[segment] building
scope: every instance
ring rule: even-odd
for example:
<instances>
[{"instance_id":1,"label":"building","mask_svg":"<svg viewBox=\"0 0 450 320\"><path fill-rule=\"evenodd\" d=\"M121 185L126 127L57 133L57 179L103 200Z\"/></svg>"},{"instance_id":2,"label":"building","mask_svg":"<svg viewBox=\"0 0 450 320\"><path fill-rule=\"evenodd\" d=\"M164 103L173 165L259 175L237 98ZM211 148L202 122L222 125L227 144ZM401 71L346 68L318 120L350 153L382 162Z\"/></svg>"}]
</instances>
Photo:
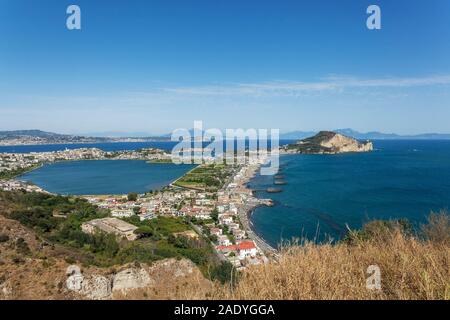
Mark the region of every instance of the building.
<instances>
[{"instance_id":1,"label":"building","mask_svg":"<svg viewBox=\"0 0 450 320\"><path fill-rule=\"evenodd\" d=\"M224 246L230 246L232 244L228 237L225 235L219 235L217 240L219 244L219 245Z\"/></svg>"},{"instance_id":2,"label":"building","mask_svg":"<svg viewBox=\"0 0 450 320\"><path fill-rule=\"evenodd\" d=\"M252 241L243 241L235 245L220 245L216 247L218 251L223 252L221 253L227 254L233 252L237 252L237 255L240 260L243 260L250 257L252 258L256 256L258 252L257 248L254 242Z\"/></svg>"},{"instance_id":3,"label":"building","mask_svg":"<svg viewBox=\"0 0 450 320\"><path fill-rule=\"evenodd\" d=\"M219 236L222 235L222 229L213 227L213 228L210 229L210 234L213 235Z\"/></svg>"},{"instance_id":4,"label":"building","mask_svg":"<svg viewBox=\"0 0 450 320\"><path fill-rule=\"evenodd\" d=\"M244 231L240 229L234 229L233 228L232 233L236 240L242 240L246 238L246 234L245 231Z\"/></svg>"},{"instance_id":5,"label":"building","mask_svg":"<svg viewBox=\"0 0 450 320\"><path fill-rule=\"evenodd\" d=\"M144 213L146 214L141 214L139 215L140 221L148 220L153 219L158 217L153 213Z\"/></svg>"},{"instance_id":6,"label":"building","mask_svg":"<svg viewBox=\"0 0 450 320\"><path fill-rule=\"evenodd\" d=\"M247 257L255 257L257 253L257 249L255 243L252 241L244 241L237 244L237 249L239 254L239 258L241 259L245 259Z\"/></svg>"},{"instance_id":7,"label":"building","mask_svg":"<svg viewBox=\"0 0 450 320\"><path fill-rule=\"evenodd\" d=\"M231 223L233 223L233 217L230 215L224 214L219 216L219 223L223 225L227 225Z\"/></svg>"},{"instance_id":8,"label":"building","mask_svg":"<svg viewBox=\"0 0 450 320\"><path fill-rule=\"evenodd\" d=\"M137 227L122 220L115 218L104 218L100 219L95 219L82 224L82 231L88 234L93 234L99 231L106 232L104 233L114 234L118 236L126 239L132 241L137 239L137 235L133 232L137 229Z\"/></svg>"}]
</instances>

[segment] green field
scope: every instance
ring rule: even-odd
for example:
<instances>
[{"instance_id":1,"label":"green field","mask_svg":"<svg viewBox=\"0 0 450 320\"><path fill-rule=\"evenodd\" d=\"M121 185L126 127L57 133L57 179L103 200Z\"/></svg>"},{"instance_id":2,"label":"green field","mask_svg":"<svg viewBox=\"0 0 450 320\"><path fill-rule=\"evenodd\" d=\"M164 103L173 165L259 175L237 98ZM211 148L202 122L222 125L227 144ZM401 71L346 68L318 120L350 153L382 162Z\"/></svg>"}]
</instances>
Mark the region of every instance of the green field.
<instances>
[{"instance_id":1,"label":"green field","mask_svg":"<svg viewBox=\"0 0 450 320\"><path fill-rule=\"evenodd\" d=\"M176 181L174 184L176 186L206 191L214 192L220 189L231 175L232 173L233 167L222 164L209 164L207 165L201 165L195 168Z\"/></svg>"}]
</instances>

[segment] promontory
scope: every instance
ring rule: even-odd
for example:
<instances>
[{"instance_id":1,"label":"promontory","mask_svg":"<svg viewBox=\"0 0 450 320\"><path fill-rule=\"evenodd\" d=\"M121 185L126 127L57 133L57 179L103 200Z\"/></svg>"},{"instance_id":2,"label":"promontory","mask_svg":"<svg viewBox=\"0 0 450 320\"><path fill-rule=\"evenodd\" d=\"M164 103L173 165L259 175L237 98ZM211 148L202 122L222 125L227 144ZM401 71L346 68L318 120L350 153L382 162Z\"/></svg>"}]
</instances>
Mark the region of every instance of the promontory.
<instances>
[{"instance_id":1,"label":"promontory","mask_svg":"<svg viewBox=\"0 0 450 320\"><path fill-rule=\"evenodd\" d=\"M314 136L281 147L281 150L287 153L316 154L335 154L351 152L368 152L373 150L373 143L369 141L362 142L350 137L345 136L341 134L330 131L321 131Z\"/></svg>"}]
</instances>

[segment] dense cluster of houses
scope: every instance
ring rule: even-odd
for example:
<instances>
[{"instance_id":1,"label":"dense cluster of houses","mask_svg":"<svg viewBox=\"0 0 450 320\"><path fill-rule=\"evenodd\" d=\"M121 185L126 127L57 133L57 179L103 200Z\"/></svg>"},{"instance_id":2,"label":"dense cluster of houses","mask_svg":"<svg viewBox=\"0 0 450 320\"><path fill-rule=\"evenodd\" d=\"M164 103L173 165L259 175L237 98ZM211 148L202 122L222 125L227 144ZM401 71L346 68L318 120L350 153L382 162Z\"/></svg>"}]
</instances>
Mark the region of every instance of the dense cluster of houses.
<instances>
[{"instance_id":1,"label":"dense cluster of houses","mask_svg":"<svg viewBox=\"0 0 450 320\"><path fill-rule=\"evenodd\" d=\"M250 240L239 219L239 212L249 199L254 199L251 191L245 187L245 182L249 179L248 166L244 166L236 172L232 181L219 191L214 193L188 189L172 187L156 192L139 195L136 200L129 201L126 196L115 197L111 196L87 196L88 201L102 208L110 210L112 217L117 218L130 217L136 215L142 220L153 219L159 216L190 217L192 222L197 225L197 229L211 240L218 254L238 268L244 268L248 265L267 262L267 258L257 246L254 241Z\"/></svg>"},{"instance_id":2,"label":"dense cluster of houses","mask_svg":"<svg viewBox=\"0 0 450 320\"><path fill-rule=\"evenodd\" d=\"M20 181L14 180L0 180L0 190L8 191L23 190L27 192L41 192L46 193L46 191L35 185Z\"/></svg>"},{"instance_id":3,"label":"dense cluster of houses","mask_svg":"<svg viewBox=\"0 0 450 320\"><path fill-rule=\"evenodd\" d=\"M77 149L67 149L58 151L44 152L18 153L0 153L0 172L7 171L11 171L29 168L44 163L49 163L59 161L88 160L97 159L95 160L108 159L120 160L131 159L154 160L170 160L170 154L169 154L162 150L154 148L149 148L132 151L124 151L108 152L95 148L81 148Z\"/></svg>"},{"instance_id":4,"label":"dense cluster of houses","mask_svg":"<svg viewBox=\"0 0 450 320\"><path fill-rule=\"evenodd\" d=\"M248 203L257 200L246 186L246 182L255 172L256 164L238 166L234 171L230 181L220 190L216 192L208 192L171 186L162 190L139 195L135 198L124 196L85 196L89 202L101 208L110 210L111 218L93 221L82 226L83 230L90 233L97 229L117 233L123 232L127 238L132 238L128 225L122 224L120 219L138 216L141 221L156 218L160 216L189 217L198 233L204 235L210 239L218 254L238 268L243 268L250 264L265 263L267 259L262 250L249 238L240 218L240 214L248 209ZM137 151L106 152L96 148L85 148L81 149L23 154L17 153L6 153L0 154L0 170L13 170L19 168L25 168L42 163L69 160L98 159L164 159L171 156L158 149L144 149ZM6 190L24 189L28 191L45 192L38 187L14 180L0 181L0 188Z\"/></svg>"}]
</instances>

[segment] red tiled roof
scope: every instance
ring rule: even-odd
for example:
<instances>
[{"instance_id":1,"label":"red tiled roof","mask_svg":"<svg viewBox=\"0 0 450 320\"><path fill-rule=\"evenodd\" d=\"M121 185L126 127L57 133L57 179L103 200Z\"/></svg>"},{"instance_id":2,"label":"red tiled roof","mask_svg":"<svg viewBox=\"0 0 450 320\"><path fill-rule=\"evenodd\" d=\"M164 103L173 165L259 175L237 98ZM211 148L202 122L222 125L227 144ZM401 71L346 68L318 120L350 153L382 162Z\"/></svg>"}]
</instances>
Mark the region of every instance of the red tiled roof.
<instances>
[{"instance_id":1,"label":"red tiled roof","mask_svg":"<svg viewBox=\"0 0 450 320\"><path fill-rule=\"evenodd\" d=\"M228 249L229 250L248 250L256 248L256 247L253 241L244 241L236 245L222 246L217 246L217 249L220 250Z\"/></svg>"},{"instance_id":2,"label":"red tiled roof","mask_svg":"<svg viewBox=\"0 0 450 320\"><path fill-rule=\"evenodd\" d=\"M240 250L247 250L251 249L256 248L256 247L253 241L244 241L242 242L237 245L239 251Z\"/></svg>"},{"instance_id":3,"label":"red tiled roof","mask_svg":"<svg viewBox=\"0 0 450 320\"><path fill-rule=\"evenodd\" d=\"M222 250L226 249L231 250L237 250L237 245L231 245L227 246L217 246L217 250Z\"/></svg>"}]
</instances>

